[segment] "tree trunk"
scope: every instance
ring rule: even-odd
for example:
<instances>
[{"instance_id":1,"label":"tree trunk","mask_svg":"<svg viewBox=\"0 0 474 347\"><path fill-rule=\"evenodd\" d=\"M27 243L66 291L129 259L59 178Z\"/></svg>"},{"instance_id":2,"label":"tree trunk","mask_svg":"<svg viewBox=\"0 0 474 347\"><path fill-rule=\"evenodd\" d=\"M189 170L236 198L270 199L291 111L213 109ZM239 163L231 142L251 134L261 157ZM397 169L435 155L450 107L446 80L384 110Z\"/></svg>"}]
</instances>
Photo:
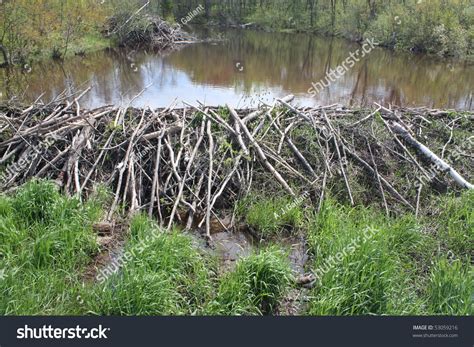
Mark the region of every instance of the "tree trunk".
<instances>
[{"instance_id":1,"label":"tree trunk","mask_svg":"<svg viewBox=\"0 0 474 347\"><path fill-rule=\"evenodd\" d=\"M12 64L11 63L9 56L8 51L4 46L0 44L0 50L3 56L4 61L1 65L0 63L0 67L6 67Z\"/></svg>"}]
</instances>

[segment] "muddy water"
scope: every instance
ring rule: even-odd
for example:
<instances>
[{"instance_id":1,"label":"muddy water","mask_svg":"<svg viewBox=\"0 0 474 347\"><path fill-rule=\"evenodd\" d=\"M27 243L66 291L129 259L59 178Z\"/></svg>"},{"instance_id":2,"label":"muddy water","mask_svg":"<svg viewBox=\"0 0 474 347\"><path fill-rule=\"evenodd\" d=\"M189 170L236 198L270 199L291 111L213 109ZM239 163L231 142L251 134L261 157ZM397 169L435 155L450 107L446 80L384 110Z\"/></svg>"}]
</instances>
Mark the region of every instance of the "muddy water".
<instances>
[{"instance_id":1,"label":"muddy water","mask_svg":"<svg viewBox=\"0 0 474 347\"><path fill-rule=\"evenodd\" d=\"M239 259L247 257L254 251L267 245L267 242L260 244L246 231L246 228L229 231L223 231L212 235L213 241L213 246L212 250L206 249L216 256L221 261L221 270L226 271L231 270ZM305 273L305 266L308 259L307 249L303 238L293 237L286 237L277 239L276 243L284 249L288 254L288 259L291 267L295 274L302 275ZM201 241L201 247L205 246Z\"/></svg>"},{"instance_id":2,"label":"muddy water","mask_svg":"<svg viewBox=\"0 0 474 347\"><path fill-rule=\"evenodd\" d=\"M313 97L308 93L311 83L321 81L331 69L335 69L360 46L343 40L324 38L307 34L292 34L268 33L246 30L228 30L223 32L197 31L200 37L219 37L225 40L215 43L203 43L191 45L171 54L112 49L69 59L62 64L49 61L28 66L24 69L0 70L0 98L10 98L14 96L25 101L32 101L42 94L44 100L48 100L65 90L71 91L85 85L93 85L92 91L81 100L84 107L126 103L142 92L134 101L135 106L149 105L156 107L168 105L176 98L192 102L199 100L209 105L230 103L236 106L255 106L261 98L266 101L289 94L295 94L300 104L309 105L324 105L338 103L354 106L371 104L375 101L407 106L424 106L444 108L473 109L474 67L466 63L439 60L423 56L393 53L379 48L374 49L339 78Z\"/></svg>"}]
</instances>

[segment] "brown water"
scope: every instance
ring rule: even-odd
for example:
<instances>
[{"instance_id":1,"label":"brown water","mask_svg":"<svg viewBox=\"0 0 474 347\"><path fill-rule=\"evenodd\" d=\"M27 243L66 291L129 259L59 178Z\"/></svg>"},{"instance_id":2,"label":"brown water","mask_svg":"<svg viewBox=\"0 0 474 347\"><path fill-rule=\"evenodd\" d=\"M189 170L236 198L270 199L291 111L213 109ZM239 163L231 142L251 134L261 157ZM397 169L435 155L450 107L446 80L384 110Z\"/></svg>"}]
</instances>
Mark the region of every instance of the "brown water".
<instances>
[{"instance_id":1,"label":"brown water","mask_svg":"<svg viewBox=\"0 0 474 347\"><path fill-rule=\"evenodd\" d=\"M294 94L300 104L309 106L339 103L351 106L370 105L374 102L407 106L424 106L442 108L473 109L474 66L465 63L444 61L428 57L394 53L380 48L374 49L341 77L313 97L308 92L312 82L317 82L324 78L329 68L334 69L361 46L343 40L326 38L305 34L268 33L245 30L228 30L220 33L198 32L201 37L219 37L226 39L217 43L201 43L187 46L180 50L166 55L149 52L112 49L69 59L62 64L51 61L35 64L25 69L0 70L0 100L14 96L24 101L32 101L42 94L42 100L47 101L65 90L72 91L91 84L93 88L81 101L84 107L94 107L106 104L126 104L132 100L135 106L149 105L153 107L168 106L175 98L193 103L198 100L209 105L229 103L235 106L256 106L260 100L268 102L274 98Z\"/></svg>"}]
</instances>

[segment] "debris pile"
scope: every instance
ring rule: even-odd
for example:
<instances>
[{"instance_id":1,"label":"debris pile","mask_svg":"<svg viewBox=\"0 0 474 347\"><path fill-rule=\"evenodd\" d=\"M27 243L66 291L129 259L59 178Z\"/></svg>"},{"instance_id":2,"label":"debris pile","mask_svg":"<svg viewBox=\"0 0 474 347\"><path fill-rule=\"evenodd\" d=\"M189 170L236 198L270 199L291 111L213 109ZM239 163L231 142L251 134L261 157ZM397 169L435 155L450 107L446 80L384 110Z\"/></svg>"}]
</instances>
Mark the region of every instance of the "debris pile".
<instances>
[{"instance_id":1,"label":"debris pile","mask_svg":"<svg viewBox=\"0 0 474 347\"><path fill-rule=\"evenodd\" d=\"M468 181L473 178L473 114L420 108L416 109L388 108L378 105L373 109L353 110L337 105L314 108L300 108L291 105L291 96L254 109L236 110L229 106L221 107L195 106L188 104L178 109L175 105L159 109L120 108L109 106L88 110L80 108L78 101L82 94L75 99L46 105L37 103L26 107L7 105L0 106L0 183L2 191L12 189L32 177L53 179L66 194L87 197L97 184L105 184L114 194L108 214L110 220L119 209L132 213L142 210L155 217L163 226L171 228L174 223L200 229L211 240L212 223L224 217L223 211L232 211L236 202L254 191L294 196L307 195L306 203L318 210L327 194L352 204L380 204L389 214L404 210L420 211L424 198L432 193L474 188Z\"/></svg>"}]
</instances>

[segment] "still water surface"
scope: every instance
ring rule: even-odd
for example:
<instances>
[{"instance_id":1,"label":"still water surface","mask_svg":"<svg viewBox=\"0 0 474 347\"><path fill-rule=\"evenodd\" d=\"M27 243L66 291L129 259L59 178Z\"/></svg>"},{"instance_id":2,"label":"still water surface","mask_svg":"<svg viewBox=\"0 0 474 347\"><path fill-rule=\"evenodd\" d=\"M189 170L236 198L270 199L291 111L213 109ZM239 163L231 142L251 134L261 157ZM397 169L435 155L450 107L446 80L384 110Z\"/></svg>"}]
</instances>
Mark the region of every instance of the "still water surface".
<instances>
[{"instance_id":1,"label":"still water surface","mask_svg":"<svg viewBox=\"0 0 474 347\"><path fill-rule=\"evenodd\" d=\"M256 106L260 100L269 101L276 97L294 94L299 104L311 106L338 103L350 106L370 105L374 102L407 106L424 106L442 108L473 109L474 66L465 63L453 61L449 62L424 56L395 53L379 48L375 49L339 79L314 97L307 93L312 83L322 80L330 68L334 69L361 46L343 40L326 38L305 34L266 33L248 30L204 31L200 30L195 33L201 38L218 37L223 41L194 44L168 54L120 49L112 49L71 58L61 64L51 61L34 64L28 69L0 70L0 98L8 98L14 95L26 102L33 101L43 93L42 100L47 101L65 90L73 90L90 85L94 87L81 101L83 107L95 107L107 104L126 104L132 100L135 106L148 105L154 107L167 106L176 99L194 103L198 100L208 105L229 103L237 107Z\"/></svg>"}]
</instances>

